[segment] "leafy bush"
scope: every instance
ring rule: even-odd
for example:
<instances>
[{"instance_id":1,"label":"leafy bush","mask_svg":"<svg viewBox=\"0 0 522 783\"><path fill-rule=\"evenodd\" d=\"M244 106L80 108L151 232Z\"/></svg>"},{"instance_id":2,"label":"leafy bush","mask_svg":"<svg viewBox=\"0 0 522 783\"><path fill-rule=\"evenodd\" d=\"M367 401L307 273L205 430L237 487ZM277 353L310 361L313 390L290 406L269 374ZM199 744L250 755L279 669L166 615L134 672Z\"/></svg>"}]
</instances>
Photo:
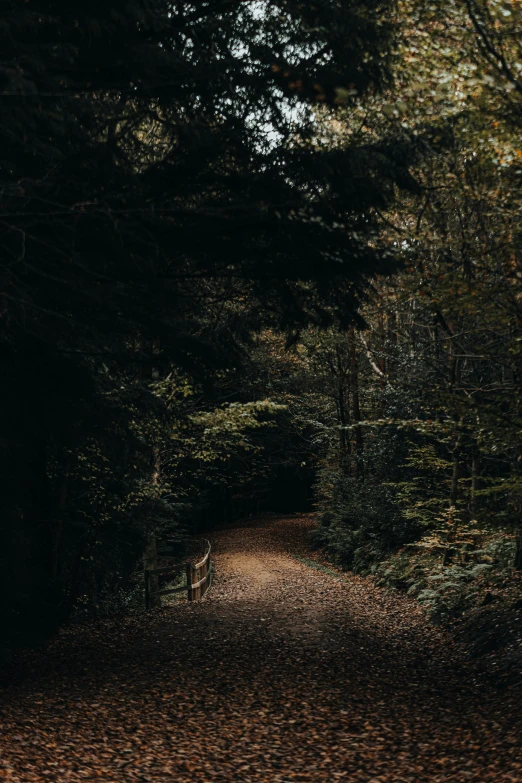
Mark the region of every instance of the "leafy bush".
<instances>
[{"instance_id":1,"label":"leafy bush","mask_svg":"<svg viewBox=\"0 0 522 783\"><path fill-rule=\"evenodd\" d=\"M407 546L381 563L374 574L378 585L405 591L425 606L432 619L437 622L444 622L453 619L475 606L481 606L490 601L494 601L497 594L501 595L505 579L509 581L514 548L513 536L496 532L482 531L482 547L469 551L468 542L463 533L460 542L451 541L451 559L447 557L447 549L441 546L434 531L412 546Z\"/></svg>"},{"instance_id":2,"label":"leafy bush","mask_svg":"<svg viewBox=\"0 0 522 783\"><path fill-rule=\"evenodd\" d=\"M77 622L92 618L106 618L143 611L145 604L145 592L143 578L130 585L105 593L98 598L89 593L78 599L72 613L71 620Z\"/></svg>"},{"instance_id":3,"label":"leafy bush","mask_svg":"<svg viewBox=\"0 0 522 783\"><path fill-rule=\"evenodd\" d=\"M337 565L361 573L367 573L374 570L378 561L383 559L389 552L415 539L419 532L418 525L404 517L395 501L394 490L391 486L360 481L330 470L324 470L319 474L318 489L319 498L318 509L319 528L313 533L313 544L318 547L324 547L328 554Z\"/></svg>"}]
</instances>

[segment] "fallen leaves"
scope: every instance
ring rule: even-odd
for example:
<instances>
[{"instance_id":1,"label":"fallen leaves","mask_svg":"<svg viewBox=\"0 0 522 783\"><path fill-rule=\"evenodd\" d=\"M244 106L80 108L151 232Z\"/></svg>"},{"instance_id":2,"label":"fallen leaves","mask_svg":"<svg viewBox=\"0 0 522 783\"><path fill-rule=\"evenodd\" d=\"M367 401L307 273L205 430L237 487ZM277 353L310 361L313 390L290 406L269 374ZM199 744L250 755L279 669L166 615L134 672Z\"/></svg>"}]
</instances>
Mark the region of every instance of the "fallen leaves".
<instances>
[{"instance_id":1,"label":"fallen leaves","mask_svg":"<svg viewBox=\"0 0 522 783\"><path fill-rule=\"evenodd\" d=\"M241 528L222 531L212 536L217 566L214 587L202 603L175 606L134 617L70 628L45 651L27 657L28 679L5 692L0 729L0 780L24 783L95 781L115 783L240 781L244 783L316 783L337 780L370 783L522 782L519 744L521 723L518 699L474 680L474 672L448 634L431 626L416 603L401 595L387 593L361 577L339 577L310 568L290 557L287 550L304 552L309 518L265 519Z\"/></svg>"}]
</instances>

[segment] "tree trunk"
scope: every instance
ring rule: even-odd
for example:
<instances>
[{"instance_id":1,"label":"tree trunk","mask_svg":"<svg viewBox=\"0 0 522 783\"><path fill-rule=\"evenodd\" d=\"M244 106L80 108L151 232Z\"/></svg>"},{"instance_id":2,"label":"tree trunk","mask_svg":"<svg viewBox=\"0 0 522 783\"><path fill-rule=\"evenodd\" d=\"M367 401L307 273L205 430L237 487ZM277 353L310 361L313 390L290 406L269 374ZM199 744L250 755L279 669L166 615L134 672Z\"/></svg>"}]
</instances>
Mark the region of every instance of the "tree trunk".
<instances>
[{"instance_id":1,"label":"tree trunk","mask_svg":"<svg viewBox=\"0 0 522 783\"><path fill-rule=\"evenodd\" d=\"M146 535L146 539L144 555L144 570L156 570L158 566L157 539L155 530L149 526ZM160 482L161 462L161 458L159 446L154 446L153 451L153 459L152 482L153 486L158 487ZM151 594L159 590L159 578L158 574L150 574L148 581L148 588ZM148 607L153 608L161 607L161 597L156 595L149 595ZM154 357L160 353L160 343L158 339L152 340L152 353ZM152 379L157 381L160 377L159 367L152 366Z\"/></svg>"},{"instance_id":2,"label":"tree trunk","mask_svg":"<svg viewBox=\"0 0 522 783\"><path fill-rule=\"evenodd\" d=\"M354 326L350 330L349 342L350 348L351 389L352 387L353 419L355 423L360 423L362 419L360 407L358 364L356 350L355 331ZM355 431L356 478L363 478L364 474L364 446L362 428L361 426L356 426Z\"/></svg>"},{"instance_id":3,"label":"tree trunk","mask_svg":"<svg viewBox=\"0 0 522 783\"><path fill-rule=\"evenodd\" d=\"M145 549L143 558L145 570L154 570L158 568L157 541L155 533L152 529L147 532ZM159 579L157 574L150 574L148 581L148 588L151 594L149 598L149 608L161 607L161 598L156 595L152 595L155 591L159 590Z\"/></svg>"},{"instance_id":4,"label":"tree trunk","mask_svg":"<svg viewBox=\"0 0 522 783\"><path fill-rule=\"evenodd\" d=\"M158 568L157 539L154 528L148 528L146 536L146 542L144 556L144 570L154 570ZM157 486L159 484L160 470L160 454L159 447L153 447L154 458L152 478L152 483ZM157 574L151 574L149 578L149 589L151 593L159 590L159 579ZM161 597L151 595L149 601L149 606L153 608L161 606Z\"/></svg>"},{"instance_id":5,"label":"tree trunk","mask_svg":"<svg viewBox=\"0 0 522 783\"><path fill-rule=\"evenodd\" d=\"M522 527L518 527L516 531L516 548L515 553L514 566L515 570L522 571Z\"/></svg>"},{"instance_id":6,"label":"tree trunk","mask_svg":"<svg viewBox=\"0 0 522 783\"><path fill-rule=\"evenodd\" d=\"M32 622L35 626L35 631L45 633L58 627L64 609L63 600L64 596L60 586L54 578L54 542L53 501L51 485L48 475L48 464L47 443L41 439L27 454L24 467L23 495L21 499L22 513L22 527L24 536L28 544L27 561L29 565L29 582L26 586L26 594L25 598L29 598L34 616Z\"/></svg>"},{"instance_id":7,"label":"tree trunk","mask_svg":"<svg viewBox=\"0 0 522 783\"><path fill-rule=\"evenodd\" d=\"M56 508L53 535L52 569L53 579L57 582L61 576L61 552L65 512L67 502L68 488L68 482L69 478L68 474L67 463L64 467L64 474L61 479L56 495Z\"/></svg>"},{"instance_id":8,"label":"tree trunk","mask_svg":"<svg viewBox=\"0 0 522 783\"><path fill-rule=\"evenodd\" d=\"M393 384L396 370L396 357L395 352L397 345L397 314L393 310L388 314L387 325L387 336L388 342L391 348L390 354L392 358L388 360L387 367L386 369L388 382Z\"/></svg>"},{"instance_id":9,"label":"tree trunk","mask_svg":"<svg viewBox=\"0 0 522 783\"><path fill-rule=\"evenodd\" d=\"M473 519L475 518L477 507L477 490L479 489L480 469L480 453L477 447L473 449L472 460L471 483L470 506L470 513Z\"/></svg>"},{"instance_id":10,"label":"tree trunk","mask_svg":"<svg viewBox=\"0 0 522 783\"><path fill-rule=\"evenodd\" d=\"M343 367L342 355L338 346L336 350L337 366L338 388L338 397L337 402L340 428L339 433L340 461L340 467L341 471L344 475L348 475L350 470L349 458L351 451L350 436L349 438L347 427L350 423L349 400L347 406L345 382L345 371Z\"/></svg>"},{"instance_id":11,"label":"tree trunk","mask_svg":"<svg viewBox=\"0 0 522 783\"><path fill-rule=\"evenodd\" d=\"M458 499L459 491L460 465L460 443L457 443L452 453L452 463L453 465L450 494L450 507L456 507Z\"/></svg>"},{"instance_id":12,"label":"tree trunk","mask_svg":"<svg viewBox=\"0 0 522 783\"><path fill-rule=\"evenodd\" d=\"M346 406L345 393L342 379L339 379L338 400L339 421L340 425L339 436L340 458L340 465L342 473L346 475L349 471L350 439L349 441L348 432L346 428L349 424L349 411Z\"/></svg>"}]
</instances>

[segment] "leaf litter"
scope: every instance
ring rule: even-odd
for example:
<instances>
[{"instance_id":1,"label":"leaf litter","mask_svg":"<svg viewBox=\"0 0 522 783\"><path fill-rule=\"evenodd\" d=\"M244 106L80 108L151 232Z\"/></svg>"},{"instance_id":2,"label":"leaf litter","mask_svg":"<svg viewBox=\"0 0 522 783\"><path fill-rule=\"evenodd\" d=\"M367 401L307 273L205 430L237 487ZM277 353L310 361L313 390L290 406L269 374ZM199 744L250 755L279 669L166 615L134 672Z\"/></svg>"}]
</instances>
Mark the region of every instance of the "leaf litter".
<instances>
[{"instance_id":1,"label":"leaf litter","mask_svg":"<svg viewBox=\"0 0 522 783\"><path fill-rule=\"evenodd\" d=\"M217 576L211 590L200 603L174 605L136 616L66 628L45 650L26 654L24 679L14 683L4 692L0 725L0 780L24 783L94 781L139 783L235 781L273 783L347 781L366 783L446 783L522 781L520 698L508 689L501 692L482 678L449 633L430 624L419 605L410 598L378 588L368 579L349 574L340 579L326 569L318 570L306 565L306 533L313 523L310 516L266 517L212 534Z\"/></svg>"}]
</instances>

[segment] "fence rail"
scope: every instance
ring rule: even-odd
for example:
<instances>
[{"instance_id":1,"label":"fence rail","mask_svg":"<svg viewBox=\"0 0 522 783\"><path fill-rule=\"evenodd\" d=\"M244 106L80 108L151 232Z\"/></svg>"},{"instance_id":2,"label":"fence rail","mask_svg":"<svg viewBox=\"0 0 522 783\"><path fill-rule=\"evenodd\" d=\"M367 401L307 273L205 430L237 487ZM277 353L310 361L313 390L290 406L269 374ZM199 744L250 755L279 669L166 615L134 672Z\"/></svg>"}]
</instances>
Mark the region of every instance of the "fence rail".
<instances>
[{"instance_id":1,"label":"fence rail","mask_svg":"<svg viewBox=\"0 0 522 783\"><path fill-rule=\"evenodd\" d=\"M194 565L189 562L186 566L188 601L198 600L203 597L209 588L211 583L211 562L210 558L211 546L207 540L208 547L207 551L202 560Z\"/></svg>"},{"instance_id":2,"label":"fence rail","mask_svg":"<svg viewBox=\"0 0 522 783\"><path fill-rule=\"evenodd\" d=\"M186 583L175 588L153 589L152 584L153 577L157 577L161 574L174 573L179 573L183 571L183 565L179 563L155 569L145 569L144 573L145 583L145 601L147 610L152 607L153 598L185 591L187 592L188 601L199 600L204 596L210 587L212 578L211 546L209 541L205 539L206 552L203 558L195 564L189 561L185 563Z\"/></svg>"}]
</instances>

